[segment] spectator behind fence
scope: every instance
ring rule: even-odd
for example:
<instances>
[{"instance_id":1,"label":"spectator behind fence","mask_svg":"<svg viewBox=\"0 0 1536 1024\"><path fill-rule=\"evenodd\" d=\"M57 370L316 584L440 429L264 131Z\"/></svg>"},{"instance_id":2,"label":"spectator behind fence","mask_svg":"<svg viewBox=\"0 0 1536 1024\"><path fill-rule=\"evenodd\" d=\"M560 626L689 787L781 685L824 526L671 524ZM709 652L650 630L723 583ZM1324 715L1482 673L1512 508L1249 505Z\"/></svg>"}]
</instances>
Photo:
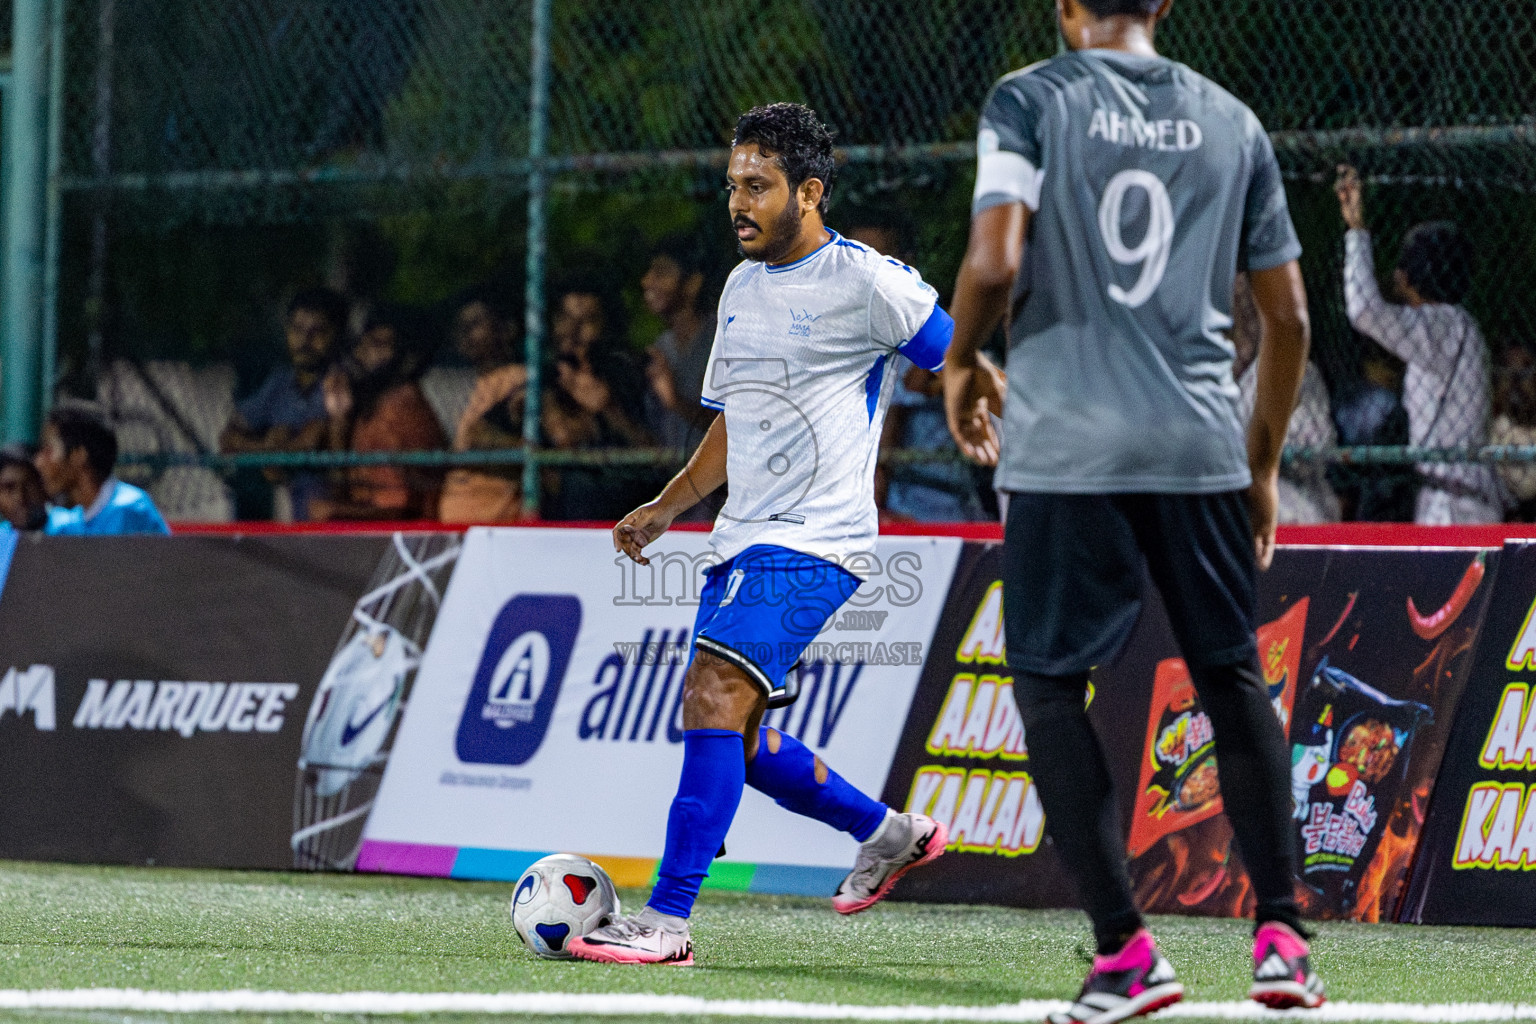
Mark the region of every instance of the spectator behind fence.
<instances>
[{"instance_id":1,"label":"spectator behind fence","mask_svg":"<svg viewBox=\"0 0 1536 1024\"><path fill-rule=\"evenodd\" d=\"M1381 350L1366 353L1361 363L1359 379L1336 408L1335 419L1342 443L1346 445L1369 445L1390 443L1382 439L1397 429L1406 435L1406 413L1402 410L1400 398L1403 363ZM1399 416L1404 420L1401 431L1392 421Z\"/></svg>"},{"instance_id":2,"label":"spectator behind fence","mask_svg":"<svg viewBox=\"0 0 1536 1024\"><path fill-rule=\"evenodd\" d=\"M552 361L541 397L541 423L544 445L562 451L650 445L655 441L643 424L645 380L625 346L622 308L614 294L595 280L570 281L556 290L551 327ZM567 467L546 473L545 518L617 520L642 500L641 493L649 490L651 471L608 467Z\"/></svg>"},{"instance_id":3,"label":"spectator behind fence","mask_svg":"<svg viewBox=\"0 0 1536 1024\"><path fill-rule=\"evenodd\" d=\"M330 289L318 288L301 292L289 302L285 325L285 342L290 365L273 370L255 393L238 404L220 439L220 450L228 454L310 452L324 449L329 434L322 381L333 360L344 329L347 312L346 299ZM274 484L287 483L294 521L310 520L310 500L325 493L326 475L308 469L290 473L268 469L266 478Z\"/></svg>"},{"instance_id":4,"label":"spectator behind fence","mask_svg":"<svg viewBox=\"0 0 1536 1024\"><path fill-rule=\"evenodd\" d=\"M1472 286L1472 246L1453 222L1420 223L1406 234L1393 280L1402 304L1386 303L1376 281L1371 236L1366 230L1360 177L1352 167L1343 166L1336 187L1347 230L1344 281L1346 311L1355 328L1407 363L1404 393L1412 445L1434 448L1480 446L1486 442L1489 416L1489 357L1478 324L1461 304ZM1503 501L1494 473L1485 466L1422 464L1416 468L1422 482L1416 502L1415 522L1432 525L1493 523L1501 521Z\"/></svg>"},{"instance_id":5,"label":"spectator behind fence","mask_svg":"<svg viewBox=\"0 0 1536 1024\"><path fill-rule=\"evenodd\" d=\"M1536 358L1526 347L1515 345L1505 350L1502 371L1496 388L1494 406L1496 417L1490 430L1490 444L1536 446ZM1516 505L1512 518L1522 521L1536 520L1536 467L1528 463L1516 464L1500 464L1498 471L1505 486Z\"/></svg>"},{"instance_id":6,"label":"spectator behind fence","mask_svg":"<svg viewBox=\"0 0 1536 1024\"><path fill-rule=\"evenodd\" d=\"M440 451L448 442L416 379L424 366L422 330L419 319L406 311L375 305L352 352L328 373L323 383L329 426L330 450L363 453ZM441 474L436 470L403 466L358 466L335 474L333 495L311 500L312 518L317 519L419 519L436 517Z\"/></svg>"},{"instance_id":7,"label":"spectator behind fence","mask_svg":"<svg viewBox=\"0 0 1536 1024\"><path fill-rule=\"evenodd\" d=\"M1285 524L1310 524L1339 522L1342 516L1341 501L1327 480L1325 463L1309 462L1283 465L1278 482L1279 505L1277 522ZM1234 290L1232 340L1236 352L1233 365L1240 393L1239 411L1245 430L1253 415L1257 389L1257 355L1262 325L1246 272L1237 276ZM1339 437L1332 419L1327 388L1317 365L1309 359L1306 363L1298 403L1291 417L1285 439L1285 446L1312 448L1336 446Z\"/></svg>"},{"instance_id":8,"label":"spectator behind fence","mask_svg":"<svg viewBox=\"0 0 1536 1024\"><path fill-rule=\"evenodd\" d=\"M8 445L0 449L0 532L13 531L35 531L44 529L49 517L44 485L40 474L34 462L35 454L22 445Z\"/></svg>"},{"instance_id":9,"label":"spectator behind fence","mask_svg":"<svg viewBox=\"0 0 1536 1024\"><path fill-rule=\"evenodd\" d=\"M961 522L986 518L971 467L959 460L944 409L941 377L897 354L890 370L896 381L882 430L881 454L897 449L936 451L940 456L953 455L955 460L892 466L878 465L875 472L875 500L884 519L932 522ZM894 210L861 207L842 211L843 236L906 264L914 261L912 222Z\"/></svg>"},{"instance_id":10,"label":"spectator behind fence","mask_svg":"<svg viewBox=\"0 0 1536 1024\"><path fill-rule=\"evenodd\" d=\"M119 450L114 430L98 412L77 405L54 408L45 421L35 463L47 495L55 502L46 529L50 535L103 536L138 534L169 534L167 525L147 492L112 476Z\"/></svg>"},{"instance_id":11,"label":"spectator behind fence","mask_svg":"<svg viewBox=\"0 0 1536 1024\"><path fill-rule=\"evenodd\" d=\"M460 294L455 301L451 336L458 354L473 367L476 375L474 389L458 424L453 441L453 451L463 451L522 447L522 409L527 383L527 368L516 360L517 331L515 318L497 290L481 285ZM446 523L507 522L522 518L520 465L500 467L456 468L447 473L440 502L440 520Z\"/></svg>"},{"instance_id":12,"label":"spectator behind fence","mask_svg":"<svg viewBox=\"0 0 1536 1024\"><path fill-rule=\"evenodd\" d=\"M644 305L667 325L649 349L646 369L645 420L658 445L693 452L716 413L701 406L703 380L715 333L714 292L710 278L710 263L698 238L679 235L663 239L654 250L649 267L640 281Z\"/></svg>"},{"instance_id":13,"label":"spectator behind fence","mask_svg":"<svg viewBox=\"0 0 1536 1024\"><path fill-rule=\"evenodd\" d=\"M1404 363L1384 350L1372 347L1364 352L1358 380L1346 385L1335 405L1334 419L1342 445L1401 446L1409 443L1409 417L1401 401ZM1330 477L1341 496L1345 519L1378 522L1413 522L1420 481L1413 466L1380 465L1357 467L1338 465L1330 468Z\"/></svg>"}]
</instances>

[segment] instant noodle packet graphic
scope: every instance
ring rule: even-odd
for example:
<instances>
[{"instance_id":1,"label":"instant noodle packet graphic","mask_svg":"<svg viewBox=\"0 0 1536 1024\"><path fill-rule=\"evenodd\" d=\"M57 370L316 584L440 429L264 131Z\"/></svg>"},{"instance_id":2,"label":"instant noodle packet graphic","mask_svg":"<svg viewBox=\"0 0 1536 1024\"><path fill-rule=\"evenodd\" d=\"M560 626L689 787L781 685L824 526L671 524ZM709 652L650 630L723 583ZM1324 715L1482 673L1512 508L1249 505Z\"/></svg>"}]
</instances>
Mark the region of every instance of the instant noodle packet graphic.
<instances>
[{"instance_id":1,"label":"instant noodle packet graphic","mask_svg":"<svg viewBox=\"0 0 1536 1024\"><path fill-rule=\"evenodd\" d=\"M1431 708L1419 702L1391 698L1323 658L1296 702L1296 726L1292 729L1294 818L1298 821L1301 879L1324 904L1346 915L1353 905L1361 876L1370 862L1388 818L1401 799L1413 737L1421 726L1434 722Z\"/></svg>"},{"instance_id":2,"label":"instant noodle packet graphic","mask_svg":"<svg viewBox=\"0 0 1536 1024\"><path fill-rule=\"evenodd\" d=\"M1155 669L1152 703L1129 842L1129 854L1136 858L1166 836L1214 816L1222 810L1212 726L1199 703L1187 665L1182 659L1165 659ZM1261 669L1281 726L1288 727L1296 694L1309 599L1303 597L1280 617L1256 630Z\"/></svg>"}]
</instances>

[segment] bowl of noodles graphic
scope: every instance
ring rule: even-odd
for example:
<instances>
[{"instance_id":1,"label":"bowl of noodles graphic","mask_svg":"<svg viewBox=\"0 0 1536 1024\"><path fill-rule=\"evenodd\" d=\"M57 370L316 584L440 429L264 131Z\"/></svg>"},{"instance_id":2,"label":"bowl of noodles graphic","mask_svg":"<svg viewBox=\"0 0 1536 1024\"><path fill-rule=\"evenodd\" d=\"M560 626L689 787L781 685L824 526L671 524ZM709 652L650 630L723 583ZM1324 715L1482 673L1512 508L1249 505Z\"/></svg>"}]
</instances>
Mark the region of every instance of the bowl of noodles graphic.
<instances>
[{"instance_id":1,"label":"bowl of noodles graphic","mask_svg":"<svg viewBox=\"0 0 1536 1024\"><path fill-rule=\"evenodd\" d=\"M1202 757L1194 758L1175 776L1174 803L1178 810L1187 812L1201 810L1220 795L1216 756L1212 753Z\"/></svg>"},{"instance_id":2,"label":"bowl of noodles graphic","mask_svg":"<svg viewBox=\"0 0 1536 1024\"><path fill-rule=\"evenodd\" d=\"M1356 769L1359 778L1374 786L1382 781L1390 772L1407 737L1387 723L1373 717L1360 715L1347 724L1339 744L1337 761L1351 765Z\"/></svg>"}]
</instances>

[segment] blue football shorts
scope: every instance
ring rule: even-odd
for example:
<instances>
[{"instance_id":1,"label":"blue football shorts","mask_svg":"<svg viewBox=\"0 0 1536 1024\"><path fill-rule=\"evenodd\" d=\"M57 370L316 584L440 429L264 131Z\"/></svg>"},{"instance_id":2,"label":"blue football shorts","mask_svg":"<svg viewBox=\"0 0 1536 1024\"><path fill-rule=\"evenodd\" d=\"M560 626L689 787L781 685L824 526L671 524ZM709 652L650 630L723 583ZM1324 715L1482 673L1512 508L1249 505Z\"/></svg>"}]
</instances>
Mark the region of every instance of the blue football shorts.
<instances>
[{"instance_id":1,"label":"blue football shorts","mask_svg":"<svg viewBox=\"0 0 1536 1024\"><path fill-rule=\"evenodd\" d=\"M785 681L805 649L862 583L855 575L827 560L775 545L754 545L708 570L694 627L694 646L738 667L768 694L771 707L792 704L798 689Z\"/></svg>"}]
</instances>

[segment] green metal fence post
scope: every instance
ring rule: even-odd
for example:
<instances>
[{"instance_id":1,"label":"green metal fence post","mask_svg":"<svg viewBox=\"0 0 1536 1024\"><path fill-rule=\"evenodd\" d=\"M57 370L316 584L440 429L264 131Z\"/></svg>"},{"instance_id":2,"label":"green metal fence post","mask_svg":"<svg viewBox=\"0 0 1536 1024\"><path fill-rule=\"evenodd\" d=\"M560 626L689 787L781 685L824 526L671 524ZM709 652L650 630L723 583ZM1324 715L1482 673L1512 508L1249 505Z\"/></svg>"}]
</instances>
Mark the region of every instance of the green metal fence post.
<instances>
[{"instance_id":1,"label":"green metal fence post","mask_svg":"<svg viewBox=\"0 0 1536 1024\"><path fill-rule=\"evenodd\" d=\"M539 482L538 441L540 434L541 361L545 328L545 292L548 171L546 167L550 66L551 0L533 0L529 119L529 153L525 301L525 355L528 377L523 426L524 443L529 455L523 466L523 500L527 513L535 515L539 512Z\"/></svg>"},{"instance_id":2,"label":"green metal fence post","mask_svg":"<svg viewBox=\"0 0 1536 1024\"><path fill-rule=\"evenodd\" d=\"M48 130L44 256L42 349L40 375L40 409L44 416L51 408L57 383L58 303L62 224L62 193L61 189L65 54L64 50L65 0L50 0Z\"/></svg>"},{"instance_id":3,"label":"green metal fence post","mask_svg":"<svg viewBox=\"0 0 1536 1024\"><path fill-rule=\"evenodd\" d=\"M4 279L0 294L0 401L0 433L6 441L35 440L38 431L46 190L45 172L47 133L46 118L48 50L47 0L15 0L13 11L13 75L6 113L11 121L7 140L9 180L4 200Z\"/></svg>"}]
</instances>

